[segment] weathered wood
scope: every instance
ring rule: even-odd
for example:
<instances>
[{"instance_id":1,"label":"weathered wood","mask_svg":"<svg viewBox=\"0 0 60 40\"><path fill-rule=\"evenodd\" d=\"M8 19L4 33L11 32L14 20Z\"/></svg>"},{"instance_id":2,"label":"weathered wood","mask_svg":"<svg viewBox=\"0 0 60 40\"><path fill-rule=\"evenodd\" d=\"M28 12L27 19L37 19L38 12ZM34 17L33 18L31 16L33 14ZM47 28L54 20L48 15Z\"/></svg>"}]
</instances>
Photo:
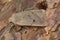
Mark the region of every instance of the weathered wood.
<instances>
[{"instance_id":1,"label":"weathered wood","mask_svg":"<svg viewBox=\"0 0 60 40\"><path fill-rule=\"evenodd\" d=\"M6 33L6 32L10 30L14 25L13 23L9 23L4 29L0 31L0 40L1 40L1 39Z\"/></svg>"}]
</instances>

